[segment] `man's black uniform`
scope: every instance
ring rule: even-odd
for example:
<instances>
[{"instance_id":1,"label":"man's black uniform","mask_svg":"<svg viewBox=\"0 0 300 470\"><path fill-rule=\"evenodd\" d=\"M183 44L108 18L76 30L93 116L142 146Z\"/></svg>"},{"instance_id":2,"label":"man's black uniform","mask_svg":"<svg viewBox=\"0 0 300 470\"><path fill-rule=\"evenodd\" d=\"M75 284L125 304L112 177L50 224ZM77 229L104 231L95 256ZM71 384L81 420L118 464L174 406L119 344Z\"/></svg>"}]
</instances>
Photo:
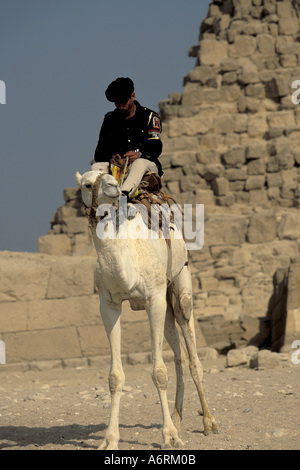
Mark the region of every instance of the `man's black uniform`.
<instances>
[{"instance_id":1,"label":"man's black uniform","mask_svg":"<svg viewBox=\"0 0 300 470\"><path fill-rule=\"evenodd\" d=\"M130 119L126 120L124 116L116 109L112 112L106 114L100 131L99 140L95 152L94 158L96 162L109 162L112 156L118 154L122 157L126 152L138 150L142 153L142 158L146 158L152 161L157 165L160 176L162 173L162 168L158 158L162 152L161 129L161 124L159 115L150 109L143 107L135 100L136 110L135 115Z\"/></svg>"}]
</instances>

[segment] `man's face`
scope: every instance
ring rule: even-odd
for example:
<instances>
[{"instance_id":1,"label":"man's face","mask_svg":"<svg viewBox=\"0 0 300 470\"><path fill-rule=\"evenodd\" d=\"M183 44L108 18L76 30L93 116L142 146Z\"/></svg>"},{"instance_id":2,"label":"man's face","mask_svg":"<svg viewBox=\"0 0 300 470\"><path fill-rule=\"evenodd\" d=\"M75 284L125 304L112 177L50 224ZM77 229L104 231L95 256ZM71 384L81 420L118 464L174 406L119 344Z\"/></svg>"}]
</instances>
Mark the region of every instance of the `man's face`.
<instances>
[{"instance_id":1,"label":"man's face","mask_svg":"<svg viewBox=\"0 0 300 470\"><path fill-rule=\"evenodd\" d=\"M130 115L132 112L135 106L134 102L135 98L135 93L132 93L131 97L129 98L124 102L116 102L115 105L119 112L126 116Z\"/></svg>"}]
</instances>

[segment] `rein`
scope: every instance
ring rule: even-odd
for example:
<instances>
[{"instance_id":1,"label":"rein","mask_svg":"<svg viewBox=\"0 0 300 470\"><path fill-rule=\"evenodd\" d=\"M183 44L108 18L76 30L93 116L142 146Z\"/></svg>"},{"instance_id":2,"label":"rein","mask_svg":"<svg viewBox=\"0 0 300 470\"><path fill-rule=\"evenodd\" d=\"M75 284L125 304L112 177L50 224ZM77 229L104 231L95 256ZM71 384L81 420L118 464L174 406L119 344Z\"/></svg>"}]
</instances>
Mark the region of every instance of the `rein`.
<instances>
[{"instance_id":1,"label":"rein","mask_svg":"<svg viewBox=\"0 0 300 470\"><path fill-rule=\"evenodd\" d=\"M85 214L88 218L89 224L92 227L96 227L99 221L100 221L108 214L106 213L102 216L101 217L96 215L96 213L98 206L98 195L103 174L99 174L99 175L96 179L92 187L92 203L91 207L89 207L82 201L83 204L85 208Z\"/></svg>"}]
</instances>

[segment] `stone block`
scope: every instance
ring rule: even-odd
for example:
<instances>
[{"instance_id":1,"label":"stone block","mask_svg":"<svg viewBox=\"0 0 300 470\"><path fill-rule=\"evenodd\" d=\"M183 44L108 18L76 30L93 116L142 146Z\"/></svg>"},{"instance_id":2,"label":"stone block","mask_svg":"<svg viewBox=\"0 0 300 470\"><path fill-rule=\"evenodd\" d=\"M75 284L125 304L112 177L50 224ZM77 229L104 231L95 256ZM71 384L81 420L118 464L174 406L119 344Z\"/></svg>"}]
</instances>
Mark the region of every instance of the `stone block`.
<instances>
[{"instance_id":1,"label":"stone block","mask_svg":"<svg viewBox=\"0 0 300 470\"><path fill-rule=\"evenodd\" d=\"M268 201L267 195L264 187L260 189L253 189L249 191L250 198L249 199L249 204L254 207L260 206L264 206Z\"/></svg>"},{"instance_id":2,"label":"stone block","mask_svg":"<svg viewBox=\"0 0 300 470\"><path fill-rule=\"evenodd\" d=\"M255 142L251 143L247 146L246 153L247 160L252 160L259 159L265 157L266 153L266 147L265 143Z\"/></svg>"},{"instance_id":3,"label":"stone block","mask_svg":"<svg viewBox=\"0 0 300 470\"><path fill-rule=\"evenodd\" d=\"M229 57L237 58L244 57L251 57L255 52L257 47L256 38L252 36L248 35L236 35L234 39L233 44L229 45L228 49L228 53Z\"/></svg>"},{"instance_id":4,"label":"stone block","mask_svg":"<svg viewBox=\"0 0 300 470\"><path fill-rule=\"evenodd\" d=\"M266 34L262 34L257 36L257 41L258 51L263 55L269 56L273 56L275 53L275 39L271 36L273 35Z\"/></svg>"},{"instance_id":5,"label":"stone block","mask_svg":"<svg viewBox=\"0 0 300 470\"><path fill-rule=\"evenodd\" d=\"M287 214L283 214L281 221L278 228L278 236L280 240L284 239L291 240L296 240L300 238L299 233L300 235L300 214L297 210L296 212L292 212Z\"/></svg>"},{"instance_id":6,"label":"stone block","mask_svg":"<svg viewBox=\"0 0 300 470\"><path fill-rule=\"evenodd\" d=\"M209 205L213 205L215 204L215 200L213 191L209 190L198 190L200 189L196 190L195 203L200 204L204 204L204 206Z\"/></svg>"},{"instance_id":7,"label":"stone block","mask_svg":"<svg viewBox=\"0 0 300 470\"><path fill-rule=\"evenodd\" d=\"M260 82L259 81L259 75L258 70L256 65L249 61L243 67L241 73L239 77L239 81L244 85L252 84Z\"/></svg>"},{"instance_id":8,"label":"stone block","mask_svg":"<svg viewBox=\"0 0 300 470\"><path fill-rule=\"evenodd\" d=\"M300 309L300 262L291 264L289 271L288 282L288 294L287 309L290 310L295 310Z\"/></svg>"},{"instance_id":9,"label":"stone block","mask_svg":"<svg viewBox=\"0 0 300 470\"><path fill-rule=\"evenodd\" d=\"M24 253L2 252L0 255L0 276L1 280L0 295L0 302L15 301L27 301L35 299L43 299L46 297L49 281L51 266L48 258L43 257L46 255Z\"/></svg>"},{"instance_id":10,"label":"stone block","mask_svg":"<svg viewBox=\"0 0 300 470\"><path fill-rule=\"evenodd\" d=\"M182 167L188 163L188 164L192 165L196 164L196 156L195 152L191 152L185 151L187 152L181 151L179 152L175 151L172 156L171 159L171 163L172 167Z\"/></svg>"},{"instance_id":11,"label":"stone block","mask_svg":"<svg viewBox=\"0 0 300 470\"><path fill-rule=\"evenodd\" d=\"M4 302L0 304L0 333L23 331L27 329L28 302Z\"/></svg>"},{"instance_id":12,"label":"stone block","mask_svg":"<svg viewBox=\"0 0 300 470\"><path fill-rule=\"evenodd\" d=\"M237 102L241 92L240 91L240 87L237 85L231 84L233 85L227 86L222 86L220 99L221 103L230 103Z\"/></svg>"},{"instance_id":13,"label":"stone block","mask_svg":"<svg viewBox=\"0 0 300 470\"><path fill-rule=\"evenodd\" d=\"M184 90L182 96L182 106L197 106L202 104L204 100L204 95L203 91L199 86L197 83L187 83L184 88ZM175 113L174 117L175 119L178 113L178 112ZM174 106L172 106L171 109L174 110ZM168 115L169 119L170 117L170 112Z\"/></svg>"},{"instance_id":14,"label":"stone block","mask_svg":"<svg viewBox=\"0 0 300 470\"><path fill-rule=\"evenodd\" d=\"M110 355L110 348L109 343L105 329L103 325L85 325L77 327L78 333L78 337L81 351L83 356L106 356ZM126 351L122 349L123 355Z\"/></svg>"},{"instance_id":15,"label":"stone block","mask_svg":"<svg viewBox=\"0 0 300 470\"><path fill-rule=\"evenodd\" d=\"M226 358L226 365L228 368L241 366L244 365L248 364L248 357L244 350L243 349L239 350L233 350L235 349L228 351Z\"/></svg>"},{"instance_id":16,"label":"stone block","mask_svg":"<svg viewBox=\"0 0 300 470\"><path fill-rule=\"evenodd\" d=\"M70 217L76 217L78 214L78 209L74 207L67 205L63 205L65 206L60 206L57 210L54 219L54 224L62 224L64 220Z\"/></svg>"},{"instance_id":17,"label":"stone block","mask_svg":"<svg viewBox=\"0 0 300 470\"><path fill-rule=\"evenodd\" d=\"M235 121L233 116L231 115L219 115L221 116L216 116L214 119L214 132L217 134L230 134L234 132L235 125Z\"/></svg>"},{"instance_id":18,"label":"stone block","mask_svg":"<svg viewBox=\"0 0 300 470\"><path fill-rule=\"evenodd\" d=\"M73 297L62 299L50 299L28 302L27 309L28 311L27 330L39 330L44 329L74 327L81 326L87 324L96 325L101 323L101 319L99 309L99 298L98 294L87 296L86 294L79 297Z\"/></svg>"},{"instance_id":19,"label":"stone block","mask_svg":"<svg viewBox=\"0 0 300 470\"><path fill-rule=\"evenodd\" d=\"M264 188L265 182L265 176L259 175L257 176L249 176L246 181L245 186L245 190L249 191L254 190L259 190L263 188Z\"/></svg>"},{"instance_id":20,"label":"stone block","mask_svg":"<svg viewBox=\"0 0 300 470\"><path fill-rule=\"evenodd\" d=\"M248 226L246 219L243 217L238 216L222 215L217 215L208 219L205 224L205 244L214 245L239 245L245 242L246 234Z\"/></svg>"},{"instance_id":21,"label":"stone block","mask_svg":"<svg viewBox=\"0 0 300 470\"><path fill-rule=\"evenodd\" d=\"M242 249L235 249L231 255L229 259L229 264L233 266L237 266L246 265L250 262L252 257L250 252L244 248Z\"/></svg>"},{"instance_id":22,"label":"stone block","mask_svg":"<svg viewBox=\"0 0 300 470\"><path fill-rule=\"evenodd\" d=\"M248 133L250 138L253 138L262 137L268 132L269 128L269 127L266 120L266 116L263 114L259 115L251 115L249 116L248 127Z\"/></svg>"},{"instance_id":23,"label":"stone block","mask_svg":"<svg viewBox=\"0 0 300 470\"><path fill-rule=\"evenodd\" d=\"M299 31L300 27L299 26L299 22L298 18L292 18L294 19L286 18L281 18L278 23L279 27L279 34L282 35L295 35L300 32Z\"/></svg>"},{"instance_id":24,"label":"stone block","mask_svg":"<svg viewBox=\"0 0 300 470\"><path fill-rule=\"evenodd\" d=\"M277 158L278 157L273 157L275 158L271 158L268 162L267 160L266 169L268 173L274 173L279 172L279 162Z\"/></svg>"},{"instance_id":25,"label":"stone block","mask_svg":"<svg viewBox=\"0 0 300 470\"><path fill-rule=\"evenodd\" d=\"M209 39L203 39L200 44L199 53L199 61L201 65L219 65L223 60L227 58L227 53L228 45L227 41L221 41Z\"/></svg>"},{"instance_id":26,"label":"stone block","mask_svg":"<svg viewBox=\"0 0 300 470\"><path fill-rule=\"evenodd\" d=\"M193 136L197 134L205 134L213 128L213 118L209 116L196 116L192 118L184 118L180 119L180 123L178 120L173 120L169 122L169 136L170 138L182 136L186 135L187 136Z\"/></svg>"},{"instance_id":27,"label":"stone block","mask_svg":"<svg viewBox=\"0 0 300 470\"><path fill-rule=\"evenodd\" d=\"M215 81L216 77L215 73L213 71L212 67L208 66L196 66L194 70L190 71L184 78L184 85L187 83L191 82L196 83L203 85L212 86L212 83Z\"/></svg>"},{"instance_id":28,"label":"stone block","mask_svg":"<svg viewBox=\"0 0 300 470\"><path fill-rule=\"evenodd\" d=\"M282 178L281 173L277 172L276 173L272 173L267 175L266 180L267 178L267 182L268 188L275 187L279 187L281 186L283 182Z\"/></svg>"},{"instance_id":29,"label":"stone block","mask_svg":"<svg viewBox=\"0 0 300 470\"><path fill-rule=\"evenodd\" d=\"M178 166L177 168L168 169L164 170L163 180L165 184L171 181L178 181L182 178L183 174L182 169L178 165L179 161L174 158L174 163L178 163L173 166ZM192 159L195 161L195 158Z\"/></svg>"},{"instance_id":30,"label":"stone block","mask_svg":"<svg viewBox=\"0 0 300 470\"><path fill-rule=\"evenodd\" d=\"M71 241L69 237L65 234L59 234L55 235L47 235L39 237L38 242L38 249L39 253L45 253L51 255L70 255L72 250L71 249Z\"/></svg>"},{"instance_id":31,"label":"stone block","mask_svg":"<svg viewBox=\"0 0 300 470\"><path fill-rule=\"evenodd\" d=\"M84 253L88 256L92 256L96 257L96 253L93 242L92 241L89 233L86 233L82 234L78 234L74 235L72 242L72 254L76 256Z\"/></svg>"},{"instance_id":32,"label":"stone block","mask_svg":"<svg viewBox=\"0 0 300 470\"><path fill-rule=\"evenodd\" d=\"M229 195L221 196L217 196L216 199L216 203L218 206L227 207L233 206L235 202L235 198L233 194L227 194Z\"/></svg>"},{"instance_id":33,"label":"stone block","mask_svg":"<svg viewBox=\"0 0 300 470\"><path fill-rule=\"evenodd\" d=\"M254 83L256 84L250 84L246 87L245 91L245 95L249 97L255 98L261 100L265 99L266 95L265 94L265 88L263 84L259 83Z\"/></svg>"},{"instance_id":34,"label":"stone block","mask_svg":"<svg viewBox=\"0 0 300 470\"><path fill-rule=\"evenodd\" d=\"M295 191L298 187L298 172L296 166L295 168L287 170L283 170L279 173L281 173L282 181L284 186L288 186L292 189L295 189Z\"/></svg>"},{"instance_id":35,"label":"stone block","mask_svg":"<svg viewBox=\"0 0 300 470\"><path fill-rule=\"evenodd\" d=\"M280 111L282 112L277 112L269 113L267 118L270 128L282 128L295 126L295 121L294 112L286 112Z\"/></svg>"},{"instance_id":36,"label":"stone block","mask_svg":"<svg viewBox=\"0 0 300 470\"><path fill-rule=\"evenodd\" d=\"M202 164L219 164L220 162L220 153L214 149L205 149L196 154L197 161ZM300 160L300 154L299 156L299 162Z\"/></svg>"},{"instance_id":37,"label":"stone block","mask_svg":"<svg viewBox=\"0 0 300 470\"><path fill-rule=\"evenodd\" d=\"M167 183L167 192L177 199L177 196L180 192L180 183L179 181L175 181L171 182L171 181Z\"/></svg>"},{"instance_id":38,"label":"stone block","mask_svg":"<svg viewBox=\"0 0 300 470\"><path fill-rule=\"evenodd\" d=\"M235 123L234 132L239 133L239 134L246 133L248 128L248 114L239 114L235 119Z\"/></svg>"},{"instance_id":39,"label":"stone block","mask_svg":"<svg viewBox=\"0 0 300 470\"><path fill-rule=\"evenodd\" d=\"M202 170L200 174L205 178L205 180L209 182L213 181L217 178L222 177L224 173L224 166L220 164L207 164Z\"/></svg>"},{"instance_id":40,"label":"stone block","mask_svg":"<svg viewBox=\"0 0 300 470\"><path fill-rule=\"evenodd\" d=\"M73 257L71 258L60 258L59 262L53 264L51 271L47 295L47 299L55 299L80 296L83 295L92 295L95 291L95 272L96 260L88 257Z\"/></svg>"},{"instance_id":41,"label":"stone block","mask_svg":"<svg viewBox=\"0 0 300 470\"><path fill-rule=\"evenodd\" d=\"M72 203L73 202L77 201L82 198L81 197L80 189L77 187L69 187L64 189L64 194L63 194L65 202L68 204Z\"/></svg>"},{"instance_id":42,"label":"stone block","mask_svg":"<svg viewBox=\"0 0 300 470\"><path fill-rule=\"evenodd\" d=\"M201 181L201 177L197 174L192 175L184 176L183 176L180 181L180 187L182 192L195 191L199 185Z\"/></svg>"},{"instance_id":43,"label":"stone block","mask_svg":"<svg viewBox=\"0 0 300 470\"><path fill-rule=\"evenodd\" d=\"M252 216L247 234L247 241L250 243L267 243L272 241L276 238L277 234L277 225L276 216L274 212L268 211L266 211L259 213Z\"/></svg>"},{"instance_id":44,"label":"stone block","mask_svg":"<svg viewBox=\"0 0 300 470\"><path fill-rule=\"evenodd\" d=\"M217 178L213 181L212 186L214 193L217 196L226 196L229 191L229 183L227 179L223 177L218 177L220 178Z\"/></svg>"},{"instance_id":45,"label":"stone block","mask_svg":"<svg viewBox=\"0 0 300 470\"><path fill-rule=\"evenodd\" d=\"M252 176L257 175L263 175L265 174L266 166L264 161L260 160L253 160L248 163L248 175Z\"/></svg>"},{"instance_id":46,"label":"stone block","mask_svg":"<svg viewBox=\"0 0 300 470\"><path fill-rule=\"evenodd\" d=\"M225 295L218 292L210 292L206 300L206 305L210 307L227 306L229 305L229 298Z\"/></svg>"},{"instance_id":47,"label":"stone block","mask_svg":"<svg viewBox=\"0 0 300 470\"><path fill-rule=\"evenodd\" d=\"M82 356L79 340L76 328L62 328L60 329L52 329L32 331L28 331L16 333L8 333L4 334L4 339L7 349L7 363L39 361L78 357Z\"/></svg>"},{"instance_id":48,"label":"stone block","mask_svg":"<svg viewBox=\"0 0 300 470\"><path fill-rule=\"evenodd\" d=\"M245 181L247 178L247 168L248 167L244 166L241 168L231 168L226 171L225 176L230 182L241 181ZM245 188L244 187L244 185L242 183L241 189Z\"/></svg>"},{"instance_id":49,"label":"stone block","mask_svg":"<svg viewBox=\"0 0 300 470\"><path fill-rule=\"evenodd\" d=\"M83 217L71 217L69 218L64 220L62 226L62 232L68 234L66 235L71 235L80 233L84 233L88 232L88 223L87 218Z\"/></svg>"},{"instance_id":50,"label":"stone block","mask_svg":"<svg viewBox=\"0 0 300 470\"><path fill-rule=\"evenodd\" d=\"M277 2L277 14L279 18L288 19L292 19L294 15L294 11L292 6L293 5L288 2Z\"/></svg>"},{"instance_id":51,"label":"stone block","mask_svg":"<svg viewBox=\"0 0 300 470\"><path fill-rule=\"evenodd\" d=\"M224 154L222 158L225 165L229 167L233 167L242 165L246 163L245 151L245 147L235 146L237 147L232 147L227 150Z\"/></svg>"},{"instance_id":52,"label":"stone block","mask_svg":"<svg viewBox=\"0 0 300 470\"><path fill-rule=\"evenodd\" d=\"M273 369L279 367L280 367L280 360L279 355L268 350L261 350L254 354L251 359L250 363L250 367L253 369Z\"/></svg>"}]
</instances>

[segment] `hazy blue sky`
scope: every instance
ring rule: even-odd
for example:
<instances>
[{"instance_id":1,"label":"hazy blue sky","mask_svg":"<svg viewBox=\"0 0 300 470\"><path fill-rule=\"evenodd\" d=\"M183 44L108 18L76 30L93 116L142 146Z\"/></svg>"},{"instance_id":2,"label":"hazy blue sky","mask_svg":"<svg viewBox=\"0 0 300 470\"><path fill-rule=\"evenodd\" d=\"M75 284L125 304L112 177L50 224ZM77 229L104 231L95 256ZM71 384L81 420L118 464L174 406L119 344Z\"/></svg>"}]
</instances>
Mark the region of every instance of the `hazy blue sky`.
<instances>
[{"instance_id":1,"label":"hazy blue sky","mask_svg":"<svg viewBox=\"0 0 300 470\"><path fill-rule=\"evenodd\" d=\"M104 92L110 82L119 76L129 76L134 80L137 99L144 105L157 110L159 101L167 98L170 92L183 92L183 76L195 67L195 59L187 57L189 47L198 43L199 27L208 10L209 0L155 0L149 1L135 0L1 0L0 27L0 79L6 83L6 105L0 105L0 198L0 251L37 251L37 238L49 231L52 215L59 206L64 204L63 189L75 185L74 175L77 170L81 172L87 171L96 146L100 127L105 113L114 107L105 99Z\"/></svg>"}]
</instances>

